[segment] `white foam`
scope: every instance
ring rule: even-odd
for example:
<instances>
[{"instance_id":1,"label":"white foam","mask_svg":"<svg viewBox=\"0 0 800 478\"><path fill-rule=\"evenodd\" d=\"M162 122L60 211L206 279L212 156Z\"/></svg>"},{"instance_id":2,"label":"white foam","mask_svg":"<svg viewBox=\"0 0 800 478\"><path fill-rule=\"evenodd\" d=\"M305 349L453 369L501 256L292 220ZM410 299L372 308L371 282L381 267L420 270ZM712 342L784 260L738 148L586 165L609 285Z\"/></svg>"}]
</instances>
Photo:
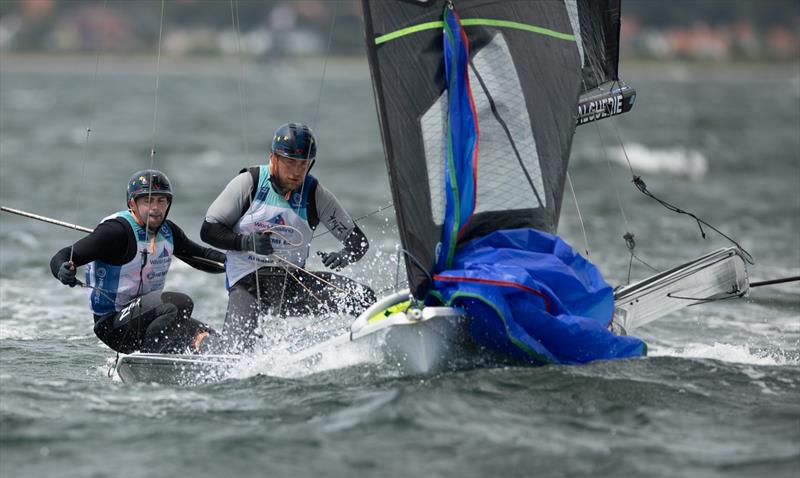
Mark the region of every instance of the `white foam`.
<instances>
[{"instance_id":1,"label":"white foam","mask_svg":"<svg viewBox=\"0 0 800 478\"><path fill-rule=\"evenodd\" d=\"M278 377L295 378L330 370L334 370L374 361L374 353L372 349L349 341L349 334L342 334L306 348L298 352L291 352L287 344L283 343L278 346L274 346L238 363L230 372L230 377L239 379L261 374Z\"/></svg>"},{"instance_id":2,"label":"white foam","mask_svg":"<svg viewBox=\"0 0 800 478\"><path fill-rule=\"evenodd\" d=\"M654 348L649 351L648 356L660 356L690 358L702 358L719 360L726 362L759 365L798 365L797 360L792 360L786 357L782 351L768 352L754 351L746 344L739 345L716 343L712 345L704 344L691 344L677 348Z\"/></svg>"},{"instance_id":3,"label":"white foam","mask_svg":"<svg viewBox=\"0 0 800 478\"><path fill-rule=\"evenodd\" d=\"M682 147L668 148L650 148L638 143L628 143L624 148L620 147L609 150L609 159L628 167L628 159L635 171L646 173L666 172L674 175L685 176L694 181L702 181L708 169L708 162L705 156L699 151ZM627 153L627 161L625 153Z\"/></svg>"},{"instance_id":4,"label":"white foam","mask_svg":"<svg viewBox=\"0 0 800 478\"><path fill-rule=\"evenodd\" d=\"M66 288L58 288L46 294L37 293L41 288L32 280L22 276L20 279L0 279L0 339L23 340L34 340L46 337L71 337L81 335L92 328L90 324L87 328L87 320L91 325L91 319L87 318L84 294L75 295L74 290Z\"/></svg>"}]
</instances>

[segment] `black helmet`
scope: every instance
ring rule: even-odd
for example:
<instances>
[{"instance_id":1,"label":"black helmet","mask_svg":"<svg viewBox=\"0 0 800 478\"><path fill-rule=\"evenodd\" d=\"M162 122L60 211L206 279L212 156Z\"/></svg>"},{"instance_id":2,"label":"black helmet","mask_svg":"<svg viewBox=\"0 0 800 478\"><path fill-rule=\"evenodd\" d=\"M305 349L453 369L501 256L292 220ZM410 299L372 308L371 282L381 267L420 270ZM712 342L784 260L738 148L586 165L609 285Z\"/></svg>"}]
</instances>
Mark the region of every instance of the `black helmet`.
<instances>
[{"instance_id":1,"label":"black helmet","mask_svg":"<svg viewBox=\"0 0 800 478\"><path fill-rule=\"evenodd\" d=\"M170 182L167 176L161 171L148 169L136 172L131 177L128 182L126 194L126 201L128 202L132 199L136 199L143 196L151 194L159 194L166 195L171 201L173 196Z\"/></svg>"},{"instance_id":2,"label":"black helmet","mask_svg":"<svg viewBox=\"0 0 800 478\"><path fill-rule=\"evenodd\" d=\"M316 153L316 142L313 133L309 127L301 123L288 123L281 126L276 130L272 140L271 149L272 153L285 157L300 160L314 160Z\"/></svg>"}]
</instances>

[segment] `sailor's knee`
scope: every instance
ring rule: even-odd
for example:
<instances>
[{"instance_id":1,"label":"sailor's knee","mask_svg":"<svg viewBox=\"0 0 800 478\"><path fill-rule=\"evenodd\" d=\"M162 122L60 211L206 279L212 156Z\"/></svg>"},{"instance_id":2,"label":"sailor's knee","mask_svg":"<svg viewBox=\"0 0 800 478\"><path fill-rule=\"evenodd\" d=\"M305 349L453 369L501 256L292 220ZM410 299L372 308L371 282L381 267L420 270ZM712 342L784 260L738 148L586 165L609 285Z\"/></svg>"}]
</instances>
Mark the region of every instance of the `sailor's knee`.
<instances>
[{"instance_id":1,"label":"sailor's knee","mask_svg":"<svg viewBox=\"0 0 800 478\"><path fill-rule=\"evenodd\" d=\"M155 312L158 319L167 318L178 318L178 307L171 303L163 303L156 307Z\"/></svg>"}]
</instances>

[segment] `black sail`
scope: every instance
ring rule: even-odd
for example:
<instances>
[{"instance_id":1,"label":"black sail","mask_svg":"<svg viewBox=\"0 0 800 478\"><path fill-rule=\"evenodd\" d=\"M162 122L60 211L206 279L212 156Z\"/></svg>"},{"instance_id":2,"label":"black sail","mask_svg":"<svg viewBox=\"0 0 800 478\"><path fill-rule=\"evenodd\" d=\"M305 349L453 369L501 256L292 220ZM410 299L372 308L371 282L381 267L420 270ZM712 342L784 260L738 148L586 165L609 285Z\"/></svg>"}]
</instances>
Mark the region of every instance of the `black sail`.
<instances>
[{"instance_id":1,"label":"black sail","mask_svg":"<svg viewBox=\"0 0 800 478\"><path fill-rule=\"evenodd\" d=\"M580 37L578 42L582 63L582 73L584 84L584 90L589 90L609 81L618 79L619 42L620 28L620 0L577 0L577 5L575 1L566 3L576 5L578 9L580 28L575 30L575 34Z\"/></svg>"},{"instance_id":2,"label":"black sail","mask_svg":"<svg viewBox=\"0 0 800 478\"><path fill-rule=\"evenodd\" d=\"M527 227L552 232L556 230L573 134L579 118L577 103L588 82L587 70L600 81L616 75L617 47L608 43L614 25L593 28L586 23L599 16L613 20L613 12L602 12L589 0L453 0L452 5L460 17L469 43L469 79L479 125L475 209L461 243L497 230ZM368 55L385 154L402 245L406 252L406 266L411 292L420 299L426 295L442 235L443 220L447 97L443 57L442 18L446 0L363 0ZM619 5L614 1L601 3L611 11L616 4L617 37Z\"/></svg>"},{"instance_id":3,"label":"black sail","mask_svg":"<svg viewBox=\"0 0 800 478\"><path fill-rule=\"evenodd\" d=\"M620 81L618 73L620 26L620 0L567 0L568 9L575 9L575 13L571 13L571 18L578 20L578 24L573 24L582 65L582 93L579 100L577 124L580 125L630 111L635 101L636 93L634 89Z\"/></svg>"}]
</instances>

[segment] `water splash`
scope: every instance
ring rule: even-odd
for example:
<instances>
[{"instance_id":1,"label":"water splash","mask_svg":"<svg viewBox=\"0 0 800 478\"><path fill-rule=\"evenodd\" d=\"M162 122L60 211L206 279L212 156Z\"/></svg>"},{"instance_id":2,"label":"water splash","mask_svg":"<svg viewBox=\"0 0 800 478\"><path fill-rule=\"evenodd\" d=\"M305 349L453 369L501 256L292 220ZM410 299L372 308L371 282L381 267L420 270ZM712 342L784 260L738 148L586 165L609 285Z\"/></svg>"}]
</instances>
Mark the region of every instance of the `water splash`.
<instances>
[{"instance_id":1,"label":"water splash","mask_svg":"<svg viewBox=\"0 0 800 478\"><path fill-rule=\"evenodd\" d=\"M690 344L683 347L673 348L652 348L648 356L657 356L712 359L726 362L759 365L800 365L800 359L780 349L767 350L751 348L748 344L737 345L716 342L712 345L704 344Z\"/></svg>"}]
</instances>

